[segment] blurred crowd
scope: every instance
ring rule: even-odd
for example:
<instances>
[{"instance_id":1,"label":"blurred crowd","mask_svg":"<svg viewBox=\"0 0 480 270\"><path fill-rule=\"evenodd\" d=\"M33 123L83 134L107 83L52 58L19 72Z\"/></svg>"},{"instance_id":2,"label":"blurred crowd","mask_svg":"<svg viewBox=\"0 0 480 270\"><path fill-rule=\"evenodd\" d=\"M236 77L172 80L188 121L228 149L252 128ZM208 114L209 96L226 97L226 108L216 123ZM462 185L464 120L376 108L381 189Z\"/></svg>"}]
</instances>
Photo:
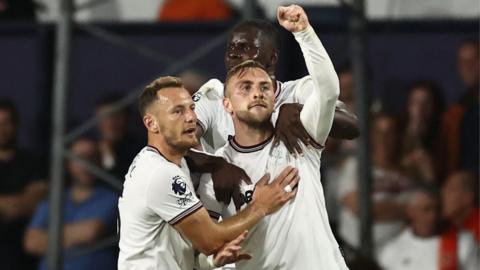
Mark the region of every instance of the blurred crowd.
<instances>
[{"instance_id":1,"label":"blurred crowd","mask_svg":"<svg viewBox=\"0 0 480 270\"><path fill-rule=\"evenodd\" d=\"M454 89L461 97L453 104L447 106L438 85L432 81L414 81L407 90L407 96L402 114L396 115L380 104L373 105L370 120L370 150L372 165L372 232L376 258L383 269L437 269L419 265L411 265L418 261L434 263L441 265L453 265L457 262L467 270L469 265L478 265L478 246L480 239L480 218L478 206L479 172L479 46L478 41L466 41L458 49L458 74L464 83L465 89ZM331 141L327 143L323 169L326 189L325 193L331 221L334 225L338 235L347 247L360 248L359 229L358 163L356 156L357 141ZM355 112L352 70L347 66L338 69L341 91L340 98Z\"/></svg>"},{"instance_id":2,"label":"blurred crowd","mask_svg":"<svg viewBox=\"0 0 480 270\"><path fill-rule=\"evenodd\" d=\"M452 104L447 104L442 95L444 91L433 81L421 81L411 82L402 114L394 114L379 102L372 106L370 131L372 170L372 229L376 264L383 269L428 269L434 262L442 269L450 269L454 265L460 265L464 269L474 269L478 264L478 246L480 242L479 179L479 45L477 40L464 42L457 50L458 74L451 74L461 78L465 87L461 89L446 89L462 96ZM45 258L48 242L49 205L46 199L48 188L48 157L35 155L17 145L19 118L16 107L11 101L0 97L0 255L1 269L46 269ZM65 193L64 211L63 248L66 269L116 269L117 246L102 247L87 253L86 248L102 240L115 238L116 230L118 190L102 182L78 160L68 160L64 171L68 183ZM342 141L328 140L323 159L323 177L326 199L332 225L342 245L353 250L360 248L359 229L358 163L356 157L357 141ZM109 172L121 183L131 161L144 143L138 139L145 136L129 131L130 110L111 110L121 97L108 93L98 101L95 114L101 117L95 135L78 138L69 145L69 150L75 155ZM195 6L200 1L192 0L191 10L178 8L176 1L168 1L158 12L158 20L174 20L179 17L197 19L198 13L220 19L229 18L234 11L222 1L210 0L209 12L200 12L207 5ZM34 1L0 0L0 18L34 18ZM340 99L355 113L352 68L347 64L337 68L341 90ZM181 75L188 90L193 93L206 79L191 70Z\"/></svg>"}]
</instances>

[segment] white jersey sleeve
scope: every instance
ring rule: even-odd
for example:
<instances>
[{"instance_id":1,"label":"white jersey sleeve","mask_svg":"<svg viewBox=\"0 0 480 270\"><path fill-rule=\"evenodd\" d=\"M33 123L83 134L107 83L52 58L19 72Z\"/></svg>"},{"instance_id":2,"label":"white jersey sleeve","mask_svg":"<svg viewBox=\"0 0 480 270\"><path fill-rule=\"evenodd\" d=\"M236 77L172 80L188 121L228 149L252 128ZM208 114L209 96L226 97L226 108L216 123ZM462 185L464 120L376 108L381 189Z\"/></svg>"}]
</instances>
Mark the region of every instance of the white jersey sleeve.
<instances>
[{"instance_id":1,"label":"white jersey sleeve","mask_svg":"<svg viewBox=\"0 0 480 270\"><path fill-rule=\"evenodd\" d=\"M171 225L173 225L202 207L202 204L187 183L188 179L181 169L172 164L171 166L156 169L152 171L146 191L146 201L147 207L157 214Z\"/></svg>"},{"instance_id":2,"label":"white jersey sleeve","mask_svg":"<svg viewBox=\"0 0 480 270\"><path fill-rule=\"evenodd\" d=\"M206 133L212 126L217 120L219 105L222 110L223 108L223 83L216 79L211 79L202 86L193 96L193 100L195 103L195 112L197 116L198 124L203 127L203 132Z\"/></svg>"},{"instance_id":3,"label":"white jersey sleeve","mask_svg":"<svg viewBox=\"0 0 480 270\"><path fill-rule=\"evenodd\" d=\"M300 32L293 33L302 50L308 71L313 82L311 92L306 100L300 116L302 123L309 134L318 144L323 145L330 131L333 121L335 109L335 104L338 99L339 91L339 85L338 78L333 65L327 53L320 40L310 25L308 28ZM307 88L300 85L303 89Z\"/></svg>"}]
</instances>

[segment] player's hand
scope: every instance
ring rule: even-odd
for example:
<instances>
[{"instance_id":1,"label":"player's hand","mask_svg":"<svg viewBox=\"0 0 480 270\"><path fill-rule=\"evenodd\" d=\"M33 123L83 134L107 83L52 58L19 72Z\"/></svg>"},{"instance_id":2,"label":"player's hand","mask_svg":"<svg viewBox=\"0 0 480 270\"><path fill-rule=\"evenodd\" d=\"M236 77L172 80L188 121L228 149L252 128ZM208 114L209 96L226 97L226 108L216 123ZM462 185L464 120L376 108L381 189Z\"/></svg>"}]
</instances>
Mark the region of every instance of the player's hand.
<instances>
[{"instance_id":1,"label":"player's hand","mask_svg":"<svg viewBox=\"0 0 480 270\"><path fill-rule=\"evenodd\" d=\"M241 245L246 238L248 231L241 234L235 239L225 244L214 256L213 262L215 267L220 267L224 265L236 262L242 260L248 260L252 258L251 254L245 253L240 251Z\"/></svg>"},{"instance_id":2,"label":"player's hand","mask_svg":"<svg viewBox=\"0 0 480 270\"><path fill-rule=\"evenodd\" d=\"M252 203L261 210L263 214L267 215L273 213L279 209L288 201L296 195L297 189L295 188L299 181L298 169L288 166L269 184L267 183L270 177L268 173L258 181L255 187ZM291 191L287 193L286 186L289 185Z\"/></svg>"},{"instance_id":3,"label":"player's hand","mask_svg":"<svg viewBox=\"0 0 480 270\"><path fill-rule=\"evenodd\" d=\"M288 150L291 154L295 155L296 153L301 154L302 150L298 140L300 140L303 144L308 145L310 144L310 137L300 120L300 113L304 105L293 103L289 104L283 104L280 108L279 115L275 127L275 136L273 144L277 146L281 140L285 145Z\"/></svg>"},{"instance_id":4,"label":"player's hand","mask_svg":"<svg viewBox=\"0 0 480 270\"><path fill-rule=\"evenodd\" d=\"M302 7L295 5L290 5L287 7L283 6L279 6L277 10L277 17L279 24L287 30L291 32L297 32L301 31L305 29L310 25L306 14Z\"/></svg>"},{"instance_id":5,"label":"player's hand","mask_svg":"<svg viewBox=\"0 0 480 270\"><path fill-rule=\"evenodd\" d=\"M240 188L241 183L244 182L248 184L252 184L251 180L244 170L228 162L223 159L219 159L220 164L217 165L215 169L211 172L214 188L216 200L228 205L233 197L233 199L236 209L240 209L240 208L244 201Z\"/></svg>"}]
</instances>

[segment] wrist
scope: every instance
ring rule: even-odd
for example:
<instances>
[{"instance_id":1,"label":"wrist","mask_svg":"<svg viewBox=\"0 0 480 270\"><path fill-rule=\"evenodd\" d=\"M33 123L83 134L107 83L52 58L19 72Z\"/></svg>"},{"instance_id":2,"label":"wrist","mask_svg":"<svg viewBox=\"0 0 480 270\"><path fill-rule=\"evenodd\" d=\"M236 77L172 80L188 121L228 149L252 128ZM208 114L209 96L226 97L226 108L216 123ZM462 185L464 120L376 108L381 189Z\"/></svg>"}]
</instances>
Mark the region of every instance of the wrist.
<instances>
[{"instance_id":1,"label":"wrist","mask_svg":"<svg viewBox=\"0 0 480 270\"><path fill-rule=\"evenodd\" d=\"M267 207L262 206L256 199L254 199L250 202L249 206L251 210L251 214L257 217L259 218L257 219L261 219L266 216L267 216L268 211Z\"/></svg>"}]
</instances>

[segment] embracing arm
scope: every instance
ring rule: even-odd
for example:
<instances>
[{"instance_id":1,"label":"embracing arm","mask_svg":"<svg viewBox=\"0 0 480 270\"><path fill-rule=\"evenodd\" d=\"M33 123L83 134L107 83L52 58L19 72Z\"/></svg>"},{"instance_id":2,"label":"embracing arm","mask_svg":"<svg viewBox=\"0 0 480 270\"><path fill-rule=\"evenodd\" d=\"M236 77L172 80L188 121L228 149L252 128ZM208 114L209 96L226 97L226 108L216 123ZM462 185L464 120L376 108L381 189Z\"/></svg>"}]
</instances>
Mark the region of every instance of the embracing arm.
<instances>
[{"instance_id":1,"label":"embracing arm","mask_svg":"<svg viewBox=\"0 0 480 270\"><path fill-rule=\"evenodd\" d=\"M252 202L244 209L240 211L233 217L226 219L219 223L214 223L209 216L207 210L203 207L176 223L174 227L191 241L198 250L207 255L213 254L217 251L226 243L234 239L245 231L250 229L263 217L276 211L288 201L295 196L296 192L286 193L283 188L288 184L294 185L299 182L298 175L298 171L291 167L287 167L275 179L272 183L268 184L269 175L265 176L257 183ZM201 233L198 229L201 228Z\"/></svg>"}]
</instances>

